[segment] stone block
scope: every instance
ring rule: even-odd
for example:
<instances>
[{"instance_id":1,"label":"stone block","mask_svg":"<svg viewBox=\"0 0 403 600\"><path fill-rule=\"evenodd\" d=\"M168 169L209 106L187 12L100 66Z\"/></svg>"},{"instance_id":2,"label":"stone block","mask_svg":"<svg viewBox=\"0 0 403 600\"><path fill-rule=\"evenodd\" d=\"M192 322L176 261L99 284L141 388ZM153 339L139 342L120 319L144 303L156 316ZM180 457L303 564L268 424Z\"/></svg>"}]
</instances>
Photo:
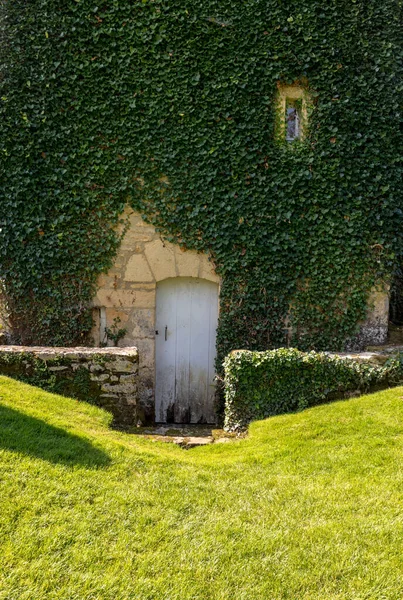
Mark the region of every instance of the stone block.
<instances>
[{"instance_id":1,"label":"stone block","mask_svg":"<svg viewBox=\"0 0 403 600\"><path fill-rule=\"evenodd\" d=\"M127 264L124 277L125 281L140 282L138 283L147 282L151 282L155 280L153 276L146 260L144 256L140 254L133 254L130 258Z\"/></svg>"},{"instance_id":2,"label":"stone block","mask_svg":"<svg viewBox=\"0 0 403 600\"><path fill-rule=\"evenodd\" d=\"M89 370L89 366L87 363L81 362L79 363L72 363L71 367L74 372L78 370L79 369L84 368L88 370Z\"/></svg>"},{"instance_id":3,"label":"stone block","mask_svg":"<svg viewBox=\"0 0 403 600\"><path fill-rule=\"evenodd\" d=\"M101 341L100 338L100 309L98 308L93 308L92 311L92 315L93 325L91 331L91 336L95 346L99 346Z\"/></svg>"},{"instance_id":4,"label":"stone block","mask_svg":"<svg viewBox=\"0 0 403 600\"><path fill-rule=\"evenodd\" d=\"M105 369L113 373L133 373L133 371L137 370L137 364L131 361L122 359L118 359L116 360L111 360L105 363Z\"/></svg>"},{"instance_id":5,"label":"stone block","mask_svg":"<svg viewBox=\"0 0 403 600\"><path fill-rule=\"evenodd\" d=\"M101 386L101 392L127 395L128 394L135 394L137 390L137 386L133 384L129 383L121 384L116 384L106 383Z\"/></svg>"},{"instance_id":6,"label":"stone block","mask_svg":"<svg viewBox=\"0 0 403 600\"><path fill-rule=\"evenodd\" d=\"M182 250L179 246L175 246L174 252L176 261L177 275L183 277L193 277L197 278L199 276L200 258L200 254L195 251L191 250Z\"/></svg>"},{"instance_id":7,"label":"stone block","mask_svg":"<svg viewBox=\"0 0 403 600\"><path fill-rule=\"evenodd\" d=\"M155 308L156 302L156 293L155 286L153 286L152 289L136 289L134 290L136 298L135 303L135 308Z\"/></svg>"},{"instance_id":8,"label":"stone block","mask_svg":"<svg viewBox=\"0 0 403 600\"><path fill-rule=\"evenodd\" d=\"M154 385L154 381L155 373L154 369L143 368L139 370L138 391L138 402L137 406L139 410L138 414L143 423L154 423L155 417Z\"/></svg>"},{"instance_id":9,"label":"stone block","mask_svg":"<svg viewBox=\"0 0 403 600\"><path fill-rule=\"evenodd\" d=\"M388 289L373 289L371 292L368 303L368 310L366 322L377 325L379 327L388 327L389 311L389 298Z\"/></svg>"},{"instance_id":10,"label":"stone block","mask_svg":"<svg viewBox=\"0 0 403 600\"><path fill-rule=\"evenodd\" d=\"M97 284L97 288L112 287L113 287L114 280L113 276L109 275L109 273L107 274L103 274L98 277Z\"/></svg>"},{"instance_id":11,"label":"stone block","mask_svg":"<svg viewBox=\"0 0 403 600\"><path fill-rule=\"evenodd\" d=\"M114 308L118 307L127 308L133 307L150 308L155 307L155 290L141 290L136 289L126 290L110 290L102 289L98 291L94 301L94 305L109 308Z\"/></svg>"},{"instance_id":12,"label":"stone block","mask_svg":"<svg viewBox=\"0 0 403 600\"><path fill-rule=\"evenodd\" d=\"M127 335L128 327L127 329L128 314L127 314L130 309L120 308L121 309L109 308L105 308L105 323L108 328L112 328L112 332L113 330L116 318L117 329L126 329L126 335L119 340L119 345L125 345L127 342ZM107 339L105 330L103 327L100 337L102 337L102 343L106 343L107 347L115 347L113 340Z\"/></svg>"},{"instance_id":13,"label":"stone block","mask_svg":"<svg viewBox=\"0 0 403 600\"><path fill-rule=\"evenodd\" d=\"M139 353L139 368L140 370L146 367L154 370L155 362L155 337L152 338L145 338L136 340L136 345L138 349Z\"/></svg>"},{"instance_id":14,"label":"stone block","mask_svg":"<svg viewBox=\"0 0 403 600\"><path fill-rule=\"evenodd\" d=\"M36 358L45 362L46 362L55 358L55 354L50 351L49 352L43 351L42 352L36 353L37 352L34 353Z\"/></svg>"},{"instance_id":15,"label":"stone block","mask_svg":"<svg viewBox=\"0 0 403 600\"><path fill-rule=\"evenodd\" d=\"M176 277L176 271L174 251L173 245L168 243L169 242L164 243L159 239L145 245L145 249L144 251L149 265L156 281L160 281L172 277Z\"/></svg>"},{"instance_id":16,"label":"stone block","mask_svg":"<svg viewBox=\"0 0 403 600\"><path fill-rule=\"evenodd\" d=\"M133 248L133 245L139 243L152 241L155 236L155 232L154 228L149 227L147 231L142 227L137 228L136 226L133 230L129 231L127 235L122 242L121 246L122 250L125 250Z\"/></svg>"},{"instance_id":17,"label":"stone block","mask_svg":"<svg viewBox=\"0 0 403 600\"><path fill-rule=\"evenodd\" d=\"M125 398L126 402L128 406L137 406L137 390L136 393L132 395L126 395Z\"/></svg>"},{"instance_id":18,"label":"stone block","mask_svg":"<svg viewBox=\"0 0 403 600\"><path fill-rule=\"evenodd\" d=\"M131 228L140 228L144 231L145 230L149 230L150 232L155 234L155 230L154 226L144 221L141 216L139 212L133 212L130 216L130 224Z\"/></svg>"},{"instance_id":19,"label":"stone block","mask_svg":"<svg viewBox=\"0 0 403 600\"><path fill-rule=\"evenodd\" d=\"M137 381L138 377L138 376L134 374L130 374L128 375L120 375L119 381L122 383L134 383ZM112 377L111 380L112 382Z\"/></svg>"},{"instance_id":20,"label":"stone block","mask_svg":"<svg viewBox=\"0 0 403 600\"><path fill-rule=\"evenodd\" d=\"M124 327L128 320L128 313L131 309L119 308L106 308L105 314L106 318L106 323L110 328L113 324L115 319L121 319L118 323L118 327Z\"/></svg>"},{"instance_id":21,"label":"stone block","mask_svg":"<svg viewBox=\"0 0 403 600\"><path fill-rule=\"evenodd\" d=\"M127 328L128 328L127 338L131 340L135 343L138 339L148 337L154 337L155 333L155 311L152 309L135 309L130 312Z\"/></svg>"},{"instance_id":22,"label":"stone block","mask_svg":"<svg viewBox=\"0 0 403 600\"><path fill-rule=\"evenodd\" d=\"M93 304L96 306L111 308L118 307L129 307L134 306L136 298L134 291L130 290L126 290L120 289L118 290L112 289L103 288L98 290L97 294L94 299Z\"/></svg>"},{"instance_id":23,"label":"stone block","mask_svg":"<svg viewBox=\"0 0 403 600\"><path fill-rule=\"evenodd\" d=\"M383 344L387 341L389 313L389 303L388 286L384 285L379 285L371 290L368 302L367 317L360 325L359 332L347 342L347 349L352 350L361 350L369 345L378 345Z\"/></svg>"},{"instance_id":24,"label":"stone block","mask_svg":"<svg viewBox=\"0 0 403 600\"><path fill-rule=\"evenodd\" d=\"M108 375L110 374L105 373L98 375L91 373L90 376L91 381L98 382L104 382L108 380L110 376Z\"/></svg>"}]
</instances>

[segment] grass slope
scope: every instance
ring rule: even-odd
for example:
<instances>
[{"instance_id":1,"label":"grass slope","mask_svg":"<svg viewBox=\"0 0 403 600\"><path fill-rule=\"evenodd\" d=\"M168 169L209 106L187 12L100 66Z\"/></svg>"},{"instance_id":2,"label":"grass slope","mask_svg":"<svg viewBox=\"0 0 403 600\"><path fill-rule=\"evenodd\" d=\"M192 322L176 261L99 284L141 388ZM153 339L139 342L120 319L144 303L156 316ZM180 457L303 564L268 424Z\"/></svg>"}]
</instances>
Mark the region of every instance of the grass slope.
<instances>
[{"instance_id":1,"label":"grass slope","mask_svg":"<svg viewBox=\"0 0 403 600\"><path fill-rule=\"evenodd\" d=\"M69 600L154 600L401 599L403 595L403 388L396 389L253 423L248 440L185 451L172 445L157 443L107 429L109 416L102 410L0 377L0 600L56 599Z\"/></svg>"}]
</instances>

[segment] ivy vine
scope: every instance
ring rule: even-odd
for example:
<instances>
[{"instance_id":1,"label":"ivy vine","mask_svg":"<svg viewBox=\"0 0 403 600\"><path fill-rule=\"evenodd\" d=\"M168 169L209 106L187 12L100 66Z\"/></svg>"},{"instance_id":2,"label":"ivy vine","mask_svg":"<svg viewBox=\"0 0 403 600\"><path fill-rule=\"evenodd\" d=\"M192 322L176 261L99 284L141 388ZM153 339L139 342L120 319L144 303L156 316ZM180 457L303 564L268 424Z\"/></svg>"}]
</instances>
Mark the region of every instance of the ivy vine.
<instances>
[{"instance_id":1,"label":"ivy vine","mask_svg":"<svg viewBox=\"0 0 403 600\"><path fill-rule=\"evenodd\" d=\"M365 317L368 294L375 281L388 279L401 260L403 247L401 168L401 0L304 0L281 2L274 0L146 0L136 2L75 0L0 0L1 74L0 142L1 150L0 277L16 334L26 343L73 344L86 341L91 321L88 307L99 275L111 265L120 242L116 227L125 204L129 203L168 239L183 246L209 252L222 279L220 323L218 335L219 359L233 348L264 349L284 345L286 339L298 348L339 349L357 332L357 323ZM275 137L277 85L303 81L312 99L308 132L302 141L288 143Z\"/></svg>"}]
</instances>

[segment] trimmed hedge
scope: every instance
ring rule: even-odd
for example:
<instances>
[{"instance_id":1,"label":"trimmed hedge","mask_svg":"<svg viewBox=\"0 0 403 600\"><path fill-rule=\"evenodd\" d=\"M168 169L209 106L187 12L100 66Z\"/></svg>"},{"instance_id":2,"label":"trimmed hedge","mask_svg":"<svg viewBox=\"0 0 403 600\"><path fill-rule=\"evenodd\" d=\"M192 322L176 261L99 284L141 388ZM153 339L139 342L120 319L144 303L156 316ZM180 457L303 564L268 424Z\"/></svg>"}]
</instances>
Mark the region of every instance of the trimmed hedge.
<instances>
[{"instance_id":1,"label":"trimmed hedge","mask_svg":"<svg viewBox=\"0 0 403 600\"><path fill-rule=\"evenodd\" d=\"M224 362L225 374L225 429L230 431L243 430L251 421L283 413L298 411L322 403L350 396L357 392L364 392L389 387L403 382L403 354L396 355L381 366L365 363L325 353L310 352L306 353L293 349L279 349L265 352L235 351L227 356Z\"/></svg>"}]
</instances>

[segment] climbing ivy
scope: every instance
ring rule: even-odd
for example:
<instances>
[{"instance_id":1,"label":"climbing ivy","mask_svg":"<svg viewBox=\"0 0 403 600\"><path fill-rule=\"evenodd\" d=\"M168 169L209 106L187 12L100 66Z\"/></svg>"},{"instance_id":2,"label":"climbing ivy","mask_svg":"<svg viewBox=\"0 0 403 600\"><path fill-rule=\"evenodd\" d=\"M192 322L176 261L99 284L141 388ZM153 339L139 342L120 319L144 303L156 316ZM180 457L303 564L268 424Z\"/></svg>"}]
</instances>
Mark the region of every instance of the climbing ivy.
<instances>
[{"instance_id":1,"label":"climbing ivy","mask_svg":"<svg viewBox=\"0 0 403 600\"><path fill-rule=\"evenodd\" d=\"M99 274L110 266L120 241L116 226L126 202L136 209L169 240L210 254L222 279L218 345L220 358L232 348L267 349L288 343L302 348L341 348L357 331L357 323L364 318L369 290L379 279L387 279L402 258L403 242L399 121L401 41L401 0L289 0L151 0L94 2L89 0L1 0L1 169L0 260L1 276L14 327L23 342L76 344L86 338L90 323L88 308ZM303 85L312 101L307 132L302 141L289 143L276 137L276 93L280 83Z\"/></svg>"}]
</instances>

